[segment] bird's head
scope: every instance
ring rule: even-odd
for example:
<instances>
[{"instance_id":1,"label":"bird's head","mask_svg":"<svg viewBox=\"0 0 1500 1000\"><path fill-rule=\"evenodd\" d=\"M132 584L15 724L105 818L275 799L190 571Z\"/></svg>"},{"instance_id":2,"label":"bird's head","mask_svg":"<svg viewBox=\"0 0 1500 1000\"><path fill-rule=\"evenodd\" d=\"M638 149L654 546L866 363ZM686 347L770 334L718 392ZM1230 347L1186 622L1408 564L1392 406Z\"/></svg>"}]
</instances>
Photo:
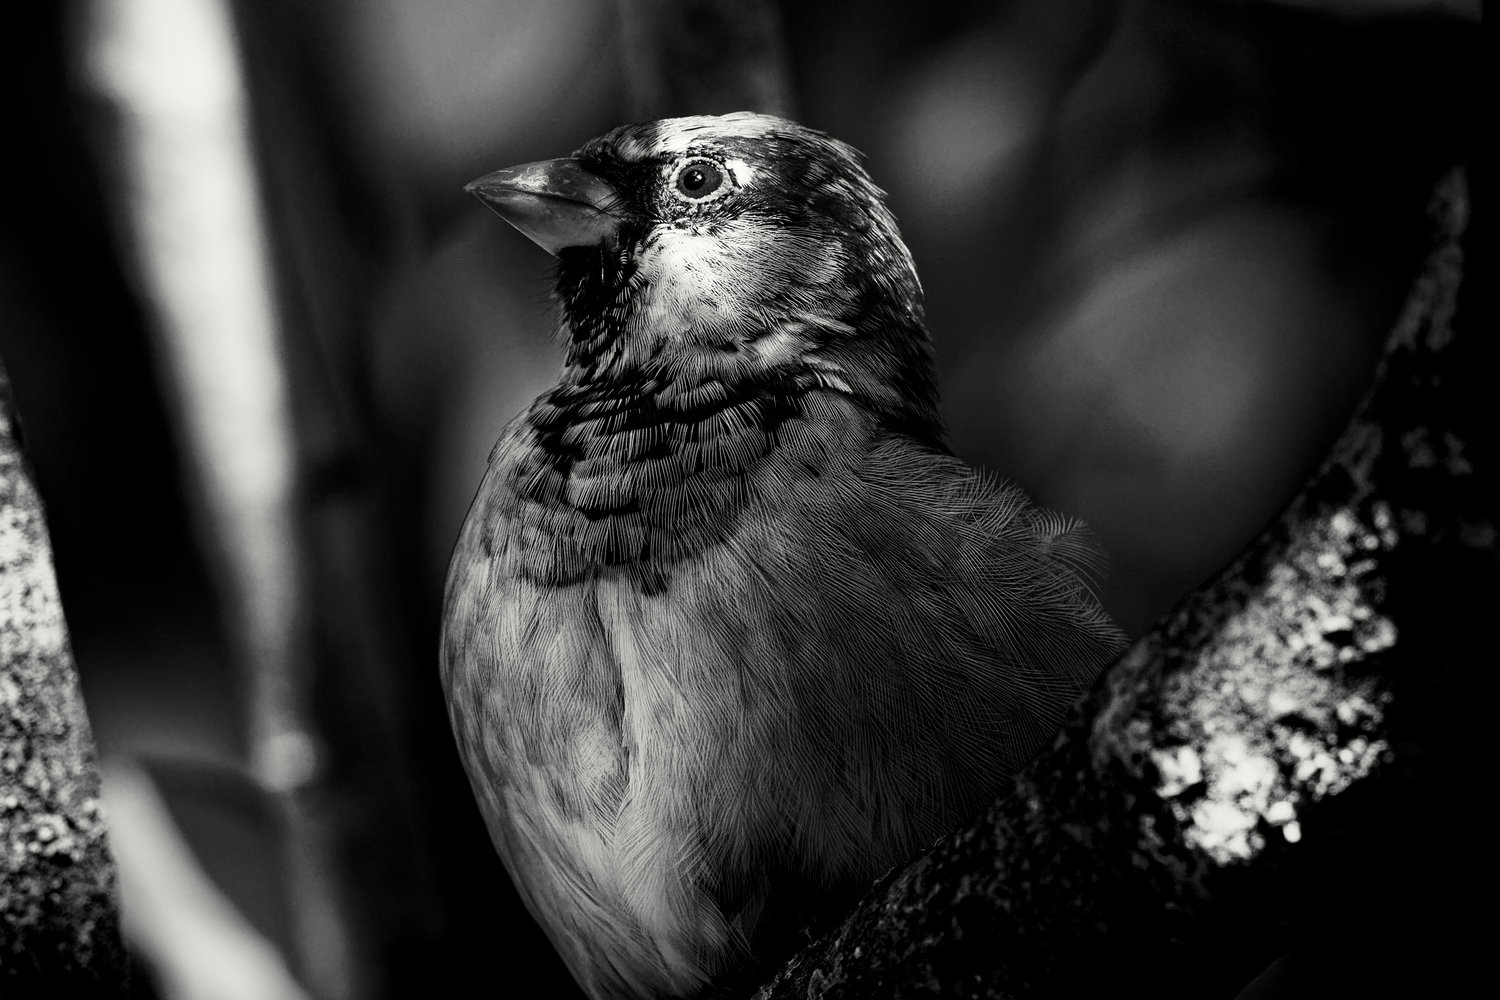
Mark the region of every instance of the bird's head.
<instances>
[{"instance_id":1,"label":"bird's head","mask_svg":"<svg viewBox=\"0 0 1500 1000\"><path fill-rule=\"evenodd\" d=\"M467 188L558 260L557 285L573 377L594 379L646 373L679 379L751 379L803 372L903 422L938 424L928 339L922 321L920 284L893 217L853 148L824 134L777 117L740 113L627 124L585 144L571 157L523 165L488 174Z\"/></svg>"}]
</instances>

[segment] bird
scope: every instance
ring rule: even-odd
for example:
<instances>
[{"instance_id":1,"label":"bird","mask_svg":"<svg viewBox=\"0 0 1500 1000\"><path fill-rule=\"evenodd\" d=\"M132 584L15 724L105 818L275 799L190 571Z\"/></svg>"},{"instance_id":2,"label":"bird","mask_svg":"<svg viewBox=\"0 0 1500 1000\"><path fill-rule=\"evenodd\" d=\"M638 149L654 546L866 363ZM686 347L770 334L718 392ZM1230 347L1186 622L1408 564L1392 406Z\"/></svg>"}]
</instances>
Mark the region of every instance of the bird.
<instances>
[{"instance_id":1,"label":"bird","mask_svg":"<svg viewBox=\"0 0 1500 1000\"><path fill-rule=\"evenodd\" d=\"M1125 641L1096 596L1103 553L1082 522L1035 504L1016 484L966 464L948 448L917 271L891 211L854 147L781 117L745 112L624 124L563 157L495 171L466 189L553 257L563 365L557 382L503 429L453 550L444 596L440 670L455 740L494 845L527 907L592 1000L698 996L774 961L888 870L987 805L1053 734L1070 706Z\"/></svg>"}]
</instances>

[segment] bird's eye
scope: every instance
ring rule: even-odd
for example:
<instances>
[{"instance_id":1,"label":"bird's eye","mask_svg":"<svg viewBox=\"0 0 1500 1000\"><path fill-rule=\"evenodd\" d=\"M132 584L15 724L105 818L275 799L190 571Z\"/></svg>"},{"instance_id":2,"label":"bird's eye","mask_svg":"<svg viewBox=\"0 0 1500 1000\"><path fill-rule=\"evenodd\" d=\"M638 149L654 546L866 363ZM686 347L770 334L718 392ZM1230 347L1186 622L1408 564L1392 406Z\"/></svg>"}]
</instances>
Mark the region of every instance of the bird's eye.
<instances>
[{"instance_id":1,"label":"bird's eye","mask_svg":"<svg viewBox=\"0 0 1500 1000\"><path fill-rule=\"evenodd\" d=\"M717 192L724 185L724 175L722 169L711 161L697 160L688 163L679 168L675 177L675 187L678 193L690 199L701 200Z\"/></svg>"}]
</instances>

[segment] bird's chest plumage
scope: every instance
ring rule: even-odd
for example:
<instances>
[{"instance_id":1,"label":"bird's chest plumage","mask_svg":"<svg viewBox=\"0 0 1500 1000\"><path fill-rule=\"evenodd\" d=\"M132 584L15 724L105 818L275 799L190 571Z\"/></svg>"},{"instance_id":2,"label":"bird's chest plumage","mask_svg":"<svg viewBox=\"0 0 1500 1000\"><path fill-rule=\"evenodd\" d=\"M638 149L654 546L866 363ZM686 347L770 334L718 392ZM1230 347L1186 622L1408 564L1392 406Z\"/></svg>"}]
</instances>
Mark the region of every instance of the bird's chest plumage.
<instances>
[{"instance_id":1,"label":"bird's chest plumage","mask_svg":"<svg viewBox=\"0 0 1500 1000\"><path fill-rule=\"evenodd\" d=\"M850 431L844 403L811 391L804 378L790 376L741 384L713 378L686 384L640 378L630 382L563 384L538 400L507 432L497 448L485 489L496 493L494 517L507 525L492 543L506 546L516 571L540 583L559 585L610 572L631 576L647 591L661 584L661 576L682 561L732 537L748 512L764 508L808 477L822 474Z\"/></svg>"},{"instance_id":2,"label":"bird's chest plumage","mask_svg":"<svg viewBox=\"0 0 1500 1000\"><path fill-rule=\"evenodd\" d=\"M698 961L673 949L723 954L736 934L697 878L705 850L734 851L707 832L741 830L752 817L736 814L740 803L760 799L745 786L765 781L763 748L786 719L776 674L747 667L746 631L768 610L723 606L716 595L736 593L735 577L756 572L766 527L819 480L839 474L839 456L856 453L862 421L844 401L790 381L743 392L716 380L687 389L663 385L650 392L562 386L541 399L506 431L463 530L460 547L486 556L453 565L445 610L444 674L456 734L493 835L530 904L566 952L568 926L592 941L623 935L620 954L663 955L663 967L692 970Z\"/></svg>"},{"instance_id":3,"label":"bird's chest plumage","mask_svg":"<svg viewBox=\"0 0 1500 1000\"><path fill-rule=\"evenodd\" d=\"M454 730L492 835L524 898L587 988L598 996L685 995L744 955L744 939L778 925L762 908L855 889L974 809L1047 737L1065 705L1120 639L1078 576L1090 546L1073 523L1036 511L1015 488L983 481L955 460L898 435L879 434L841 394L794 385L766 396L721 387L661 393L647 406L580 391L551 393L506 432L465 524L449 577L442 661Z\"/></svg>"}]
</instances>

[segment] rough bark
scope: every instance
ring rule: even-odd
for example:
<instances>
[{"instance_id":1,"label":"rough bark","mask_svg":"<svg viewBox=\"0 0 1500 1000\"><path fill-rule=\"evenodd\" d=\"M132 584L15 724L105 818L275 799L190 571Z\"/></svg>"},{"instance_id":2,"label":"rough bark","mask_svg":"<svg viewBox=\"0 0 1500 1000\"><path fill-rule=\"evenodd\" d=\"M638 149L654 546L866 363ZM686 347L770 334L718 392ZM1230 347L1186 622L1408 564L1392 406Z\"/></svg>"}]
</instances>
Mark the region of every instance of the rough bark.
<instances>
[{"instance_id":1,"label":"rough bark","mask_svg":"<svg viewBox=\"0 0 1500 1000\"><path fill-rule=\"evenodd\" d=\"M1483 233L1471 220L1466 172L1459 168L1439 184L1432 203L1433 245L1388 341L1376 383L1316 476L1275 523L1224 572L1184 600L1114 665L1056 742L987 813L878 885L840 929L809 947L757 994L763 998L817 997L1232 996L1272 961L1289 952L1298 986L1334 981L1343 995L1381 995L1418 982L1447 996L1477 959L1462 899L1493 878L1486 846L1467 829L1488 705L1491 620L1500 592L1493 432L1487 404L1494 372Z\"/></svg>"},{"instance_id":2,"label":"rough bark","mask_svg":"<svg viewBox=\"0 0 1500 1000\"><path fill-rule=\"evenodd\" d=\"M0 367L0 996L123 996L127 993L126 964L119 936L114 869L99 803L99 775L56 584L43 509L21 455L9 379Z\"/></svg>"}]
</instances>

